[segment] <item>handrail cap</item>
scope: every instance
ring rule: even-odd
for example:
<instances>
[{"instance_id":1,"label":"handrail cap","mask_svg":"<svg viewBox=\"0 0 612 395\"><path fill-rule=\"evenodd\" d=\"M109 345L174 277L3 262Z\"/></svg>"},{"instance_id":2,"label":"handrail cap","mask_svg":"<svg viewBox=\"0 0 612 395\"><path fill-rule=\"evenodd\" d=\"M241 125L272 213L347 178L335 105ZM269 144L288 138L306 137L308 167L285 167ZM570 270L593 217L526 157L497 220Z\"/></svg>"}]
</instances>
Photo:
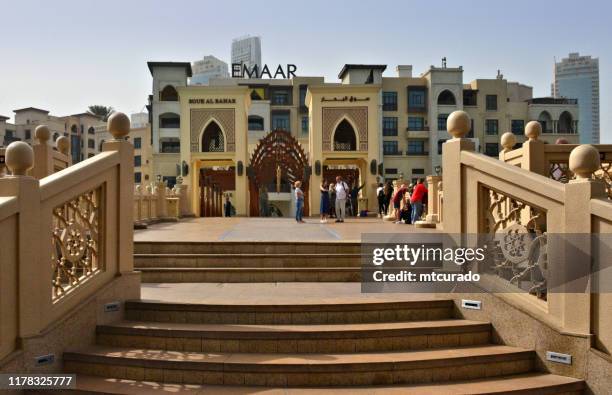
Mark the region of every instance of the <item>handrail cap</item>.
<instances>
[{"instance_id":1,"label":"handrail cap","mask_svg":"<svg viewBox=\"0 0 612 395\"><path fill-rule=\"evenodd\" d=\"M130 131L130 121L129 117L125 114L121 112L114 112L109 116L107 123L107 129L112 136L117 140L122 139L128 135Z\"/></svg>"},{"instance_id":2,"label":"handrail cap","mask_svg":"<svg viewBox=\"0 0 612 395\"><path fill-rule=\"evenodd\" d=\"M509 151L513 149L517 142L516 136L512 133L510 132L506 132L501 136L500 141L501 144L503 148L507 151Z\"/></svg>"},{"instance_id":3,"label":"handrail cap","mask_svg":"<svg viewBox=\"0 0 612 395\"><path fill-rule=\"evenodd\" d=\"M32 147L26 143L21 141L11 142L6 149L5 154L5 159L6 165L13 175L18 176L22 176L26 175L27 171L33 167L34 161L34 155Z\"/></svg>"},{"instance_id":4,"label":"handrail cap","mask_svg":"<svg viewBox=\"0 0 612 395\"><path fill-rule=\"evenodd\" d=\"M42 144L46 143L50 138L51 134L49 128L45 125L40 125L35 128L34 137Z\"/></svg>"},{"instance_id":5,"label":"handrail cap","mask_svg":"<svg viewBox=\"0 0 612 395\"><path fill-rule=\"evenodd\" d=\"M591 178L592 174L600 168L600 156L598 151L594 146L587 144L576 146L571 152L569 158L569 168L576 176L578 178L586 179Z\"/></svg>"},{"instance_id":6,"label":"handrail cap","mask_svg":"<svg viewBox=\"0 0 612 395\"><path fill-rule=\"evenodd\" d=\"M542 127L539 121L529 121L525 127L525 135L528 139L534 141L539 139L537 138L541 135L542 131Z\"/></svg>"},{"instance_id":7,"label":"handrail cap","mask_svg":"<svg viewBox=\"0 0 612 395\"><path fill-rule=\"evenodd\" d=\"M59 136L55 142L57 150L63 154L67 155L69 154L70 144L69 139L65 136Z\"/></svg>"},{"instance_id":8,"label":"handrail cap","mask_svg":"<svg viewBox=\"0 0 612 395\"><path fill-rule=\"evenodd\" d=\"M464 111L459 110L453 112L448 116L447 121L447 129L449 134L456 138L461 138L468 134L471 128L471 121L469 115Z\"/></svg>"}]
</instances>

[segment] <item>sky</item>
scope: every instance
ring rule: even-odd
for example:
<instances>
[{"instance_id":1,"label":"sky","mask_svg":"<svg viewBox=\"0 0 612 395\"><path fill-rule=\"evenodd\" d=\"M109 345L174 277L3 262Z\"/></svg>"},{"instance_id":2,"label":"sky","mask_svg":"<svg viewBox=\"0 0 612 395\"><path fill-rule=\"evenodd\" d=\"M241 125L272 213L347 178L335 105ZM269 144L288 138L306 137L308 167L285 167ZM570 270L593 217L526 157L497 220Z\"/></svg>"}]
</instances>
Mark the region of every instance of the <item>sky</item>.
<instances>
[{"instance_id":1,"label":"sky","mask_svg":"<svg viewBox=\"0 0 612 395\"><path fill-rule=\"evenodd\" d=\"M30 106L48 109L54 116L84 112L92 104L108 105L127 113L142 111L151 90L151 79L146 61L194 61L210 54L230 63L231 39L248 34L262 36L262 62L272 65L292 63L297 65L297 75L324 75L327 82L337 82L337 75L344 63L388 64L385 75L393 76L397 64L412 64L415 76L446 58L449 67L464 66L464 82L477 78L494 78L499 68L506 79L534 86L534 96L550 96L554 60L575 52L598 57L600 64L600 103L602 142L612 143L612 25L608 22L612 11L612 2L585 0L580 2L561 0L366 1L263 1L112 0L100 1L80 0L30 1L1 0L4 17L0 26L0 115L13 117L13 110Z\"/></svg>"}]
</instances>

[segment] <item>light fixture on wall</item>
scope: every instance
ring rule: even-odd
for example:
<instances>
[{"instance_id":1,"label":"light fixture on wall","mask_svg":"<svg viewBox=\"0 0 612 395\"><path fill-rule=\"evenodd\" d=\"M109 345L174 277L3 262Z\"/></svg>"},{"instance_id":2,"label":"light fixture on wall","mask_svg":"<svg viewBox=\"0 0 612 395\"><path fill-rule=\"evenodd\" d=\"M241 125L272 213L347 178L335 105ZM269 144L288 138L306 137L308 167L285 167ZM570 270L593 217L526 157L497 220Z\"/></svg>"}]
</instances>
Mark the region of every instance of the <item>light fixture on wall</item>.
<instances>
[{"instance_id":1,"label":"light fixture on wall","mask_svg":"<svg viewBox=\"0 0 612 395\"><path fill-rule=\"evenodd\" d=\"M440 165L436 165L434 169L437 176L439 176L441 173L442 169Z\"/></svg>"},{"instance_id":2,"label":"light fixture on wall","mask_svg":"<svg viewBox=\"0 0 612 395\"><path fill-rule=\"evenodd\" d=\"M372 159L372 160L370 164L370 171L372 175L376 175L377 171L377 163L376 159Z\"/></svg>"},{"instance_id":3,"label":"light fixture on wall","mask_svg":"<svg viewBox=\"0 0 612 395\"><path fill-rule=\"evenodd\" d=\"M315 172L316 176L320 176L321 174L321 163L318 159L316 162L315 160Z\"/></svg>"},{"instance_id":4,"label":"light fixture on wall","mask_svg":"<svg viewBox=\"0 0 612 395\"><path fill-rule=\"evenodd\" d=\"M237 174L238 176L242 176L244 171L244 166L242 161L238 161L237 164Z\"/></svg>"},{"instance_id":5,"label":"light fixture on wall","mask_svg":"<svg viewBox=\"0 0 612 395\"><path fill-rule=\"evenodd\" d=\"M182 161L182 174L183 176L187 176L189 173L189 165L185 162L187 161Z\"/></svg>"}]
</instances>

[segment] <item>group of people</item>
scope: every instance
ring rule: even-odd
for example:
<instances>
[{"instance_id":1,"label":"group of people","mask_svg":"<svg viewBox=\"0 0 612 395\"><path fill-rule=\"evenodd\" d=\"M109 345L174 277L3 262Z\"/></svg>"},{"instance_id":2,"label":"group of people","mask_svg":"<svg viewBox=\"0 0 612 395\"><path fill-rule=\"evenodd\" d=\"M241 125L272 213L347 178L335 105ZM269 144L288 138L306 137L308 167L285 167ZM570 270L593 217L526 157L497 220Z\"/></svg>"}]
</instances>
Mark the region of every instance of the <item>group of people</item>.
<instances>
[{"instance_id":1,"label":"group of people","mask_svg":"<svg viewBox=\"0 0 612 395\"><path fill-rule=\"evenodd\" d=\"M341 223L344 222L346 215L357 216L358 204L358 196L359 192L366 184L359 185L355 182L349 184L343 180L341 176L337 176L334 183L329 183L325 179L320 186L321 197L320 204L320 223L326 223L329 218L335 218L335 222Z\"/></svg>"},{"instance_id":2,"label":"group of people","mask_svg":"<svg viewBox=\"0 0 612 395\"><path fill-rule=\"evenodd\" d=\"M391 181L384 185L380 183L377 189L377 194L379 213L379 217L383 217L387 215L392 204L395 211L395 223L403 223L412 224L421 219L427 199L427 189L423 182L423 179L418 179L415 185L411 184L407 186L403 183L395 192Z\"/></svg>"}]
</instances>

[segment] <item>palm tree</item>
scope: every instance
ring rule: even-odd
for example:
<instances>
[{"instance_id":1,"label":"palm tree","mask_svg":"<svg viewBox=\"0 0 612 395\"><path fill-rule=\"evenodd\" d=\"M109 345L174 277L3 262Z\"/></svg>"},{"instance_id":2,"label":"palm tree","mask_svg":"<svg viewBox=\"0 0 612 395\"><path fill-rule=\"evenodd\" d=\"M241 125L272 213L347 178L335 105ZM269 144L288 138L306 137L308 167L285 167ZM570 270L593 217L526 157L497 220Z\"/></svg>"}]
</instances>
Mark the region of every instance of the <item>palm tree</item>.
<instances>
[{"instance_id":1,"label":"palm tree","mask_svg":"<svg viewBox=\"0 0 612 395\"><path fill-rule=\"evenodd\" d=\"M97 105L91 105L89 106L88 107L88 112L99 117L103 119L103 121L107 121L108 117L115 111L111 106Z\"/></svg>"}]
</instances>

